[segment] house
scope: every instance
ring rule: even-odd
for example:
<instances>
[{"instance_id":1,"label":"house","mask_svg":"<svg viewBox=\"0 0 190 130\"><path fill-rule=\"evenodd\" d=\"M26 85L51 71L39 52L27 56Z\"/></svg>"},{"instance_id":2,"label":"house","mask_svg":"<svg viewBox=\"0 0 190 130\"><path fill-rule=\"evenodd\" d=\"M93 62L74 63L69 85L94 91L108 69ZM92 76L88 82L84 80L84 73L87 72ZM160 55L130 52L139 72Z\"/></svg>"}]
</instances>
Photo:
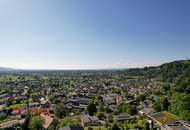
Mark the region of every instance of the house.
<instances>
[{"instance_id":1,"label":"house","mask_svg":"<svg viewBox=\"0 0 190 130\"><path fill-rule=\"evenodd\" d=\"M140 102L140 107L143 108L147 108L151 107L151 104L146 100Z\"/></svg>"},{"instance_id":2,"label":"house","mask_svg":"<svg viewBox=\"0 0 190 130\"><path fill-rule=\"evenodd\" d=\"M39 107L40 105L40 103L38 102L33 102L29 104L29 107L32 108Z\"/></svg>"},{"instance_id":3,"label":"house","mask_svg":"<svg viewBox=\"0 0 190 130\"><path fill-rule=\"evenodd\" d=\"M162 130L190 130L190 124L187 123L182 121L173 121L175 122L171 122L166 125L164 126L166 127L162 127Z\"/></svg>"},{"instance_id":4,"label":"house","mask_svg":"<svg viewBox=\"0 0 190 130\"><path fill-rule=\"evenodd\" d=\"M81 105L79 104L88 105L91 101L91 100L87 98L76 97L72 97L74 98L68 99L67 103L71 103L75 105Z\"/></svg>"},{"instance_id":5,"label":"house","mask_svg":"<svg viewBox=\"0 0 190 130\"><path fill-rule=\"evenodd\" d=\"M103 103L108 104L114 104L115 102L115 98L109 95L101 95L103 102Z\"/></svg>"},{"instance_id":6,"label":"house","mask_svg":"<svg viewBox=\"0 0 190 130\"><path fill-rule=\"evenodd\" d=\"M41 108L49 108L51 103L47 100L42 100L40 104Z\"/></svg>"},{"instance_id":7,"label":"house","mask_svg":"<svg viewBox=\"0 0 190 130\"><path fill-rule=\"evenodd\" d=\"M54 104L50 104L49 108L48 109L50 113L53 113L56 105Z\"/></svg>"},{"instance_id":8,"label":"house","mask_svg":"<svg viewBox=\"0 0 190 130\"><path fill-rule=\"evenodd\" d=\"M39 115L43 113L49 114L50 115L49 111L47 109L37 108L30 108L29 111L31 115Z\"/></svg>"},{"instance_id":9,"label":"house","mask_svg":"<svg viewBox=\"0 0 190 130\"><path fill-rule=\"evenodd\" d=\"M154 125L155 123L159 125L161 129L162 130L190 130L190 124L186 122L179 119L179 118L172 114L166 111L161 112L153 113L146 116L151 120L149 121L151 125L151 126L149 127L154 128Z\"/></svg>"},{"instance_id":10,"label":"house","mask_svg":"<svg viewBox=\"0 0 190 130\"><path fill-rule=\"evenodd\" d=\"M18 110L13 110L11 113L12 116L15 116L20 114L20 111Z\"/></svg>"},{"instance_id":11,"label":"house","mask_svg":"<svg viewBox=\"0 0 190 130\"><path fill-rule=\"evenodd\" d=\"M133 119L134 117L128 114L129 115L120 115L114 116L114 119L117 121L128 121Z\"/></svg>"},{"instance_id":12,"label":"house","mask_svg":"<svg viewBox=\"0 0 190 130\"><path fill-rule=\"evenodd\" d=\"M7 93L3 94L0 95L0 99L7 98L9 97L9 94Z\"/></svg>"},{"instance_id":13,"label":"house","mask_svg":"<svg viewBox=\"0 0 190 130\"><path fill-rule=\"evenodd\" d=\"M25 120L26 119L21 119L23 120L13 120L3 123L0 124L0 129L6 129L11 128L15 128L15 129L23 124L24 124Z\"/></svg>"},{"instance_id":14,"label":"house","mask_svg":"<svg viewBox=\"0 0 190 130\"><path fill-rule=\"evenodd\" d=\"M58 129L61 130L84 130L84 128L80 126L67 126L63 128Z\"/></svg>"},{"instance_id":15,"label":"house","mask_svg":"<svg viewBox=\"0 0 190 130\"><path fill-rule=\"evenodd\" d=\"M43 127L45 130L49 128L53 122L54 121L54 117L53 119L50 115L45 113L41 113L40 115L44 121Z\"/></svg>"},{"instance_id":16,"label":"house","mask_svg":"<svg viewBox=\"0 0 190 130\"><path fill-rule=\"evenodd\" d=\"M123 97L119 95L120 96L116 96L116 103L119 105L123 103Z\"/></svg>"},{"instance_id":17,"label":"house","mask_svg":"<svg viewBox=\"0 0 190 130\"><path fill-rule=\"evenodd\" d=\"M100 125L99 121L97 116L96 116L82 115L81 118L81 123L83 127L90 126L96 126Z\"/></svg>"},{"instance_id":18,"label":"house","mask_svg":"<svg viewBox=\"0 0 190 130\"><path fill-rule=\"evenodd\" d=\"M152 108L145 108L141 110L138 112L142 115L146 115L150 114L154 112L154 109Z\"/></svg>"}]
</instances>

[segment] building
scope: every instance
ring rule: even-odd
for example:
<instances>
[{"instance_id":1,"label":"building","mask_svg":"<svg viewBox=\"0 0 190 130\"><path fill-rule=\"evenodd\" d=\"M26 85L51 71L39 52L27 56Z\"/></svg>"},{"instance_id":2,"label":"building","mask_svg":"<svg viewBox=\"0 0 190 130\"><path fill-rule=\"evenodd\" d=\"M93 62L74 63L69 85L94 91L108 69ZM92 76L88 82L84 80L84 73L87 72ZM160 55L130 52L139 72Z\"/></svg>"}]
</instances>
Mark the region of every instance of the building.
<instances>
[{"instance_id":1,"label":"building","mask_svg":"<svg viewBox=\"0 0 190 130\"><path fill-rule=\"evenodd\" d=\"M24 124L25 120L25 119L20 120L14 119L16 120L13 120L3 123L0 124L0 129L5 129L14 128L14 129L18 128L22 125Z\"/></svg>"},{"instance_id":2,"label":"building","mask_svg":"<svg viewBox=\"0 0 190 130\"><path fill-rule=\"evenodd\" d=\"M49 114L43 113L41 114L40 115L44 121L43 127L45 130L49 128L53 122L54 121L54 117L53 119Z\"/></svg>"},{"instance_id":3,"label":"building","mask_svg":"<svg viewBox=\"0 0 190 130\"><path fill-rule=\"evenodd\" d=\"M151 125L150 126L151 128L155 128L155 124L154 126L155 123L160 126L160 129L163 130L190 130L190 124L186 122L179 119L179 118L172 114L168 112L164 111L162 112L153 113L148 115L147 115L150 120L149 121Z\"/></svg>"},{"instance_id":4,"label":"building","mask_svg":"<svg viewBox=\"0 0 190 130\"><path fill-rule=\"evenodd\" d=\"M96 126L100 125L98 117L96 116L82 115L81 118L81 123L83 127L90 126Z\"/></svg>"},{"instance_id":5,"label":"building","mask_svg":"<svg viewBox=\"0 0 190 130\"><path fill-rule=\"evenodd\" d=\"M134 118L132 117L134 116L132 116L128 114L129 115L120 115L114 116L114 119L117 121L123 121L121 122L125 121L128 121Z\"/></svg>"}]
</instances>

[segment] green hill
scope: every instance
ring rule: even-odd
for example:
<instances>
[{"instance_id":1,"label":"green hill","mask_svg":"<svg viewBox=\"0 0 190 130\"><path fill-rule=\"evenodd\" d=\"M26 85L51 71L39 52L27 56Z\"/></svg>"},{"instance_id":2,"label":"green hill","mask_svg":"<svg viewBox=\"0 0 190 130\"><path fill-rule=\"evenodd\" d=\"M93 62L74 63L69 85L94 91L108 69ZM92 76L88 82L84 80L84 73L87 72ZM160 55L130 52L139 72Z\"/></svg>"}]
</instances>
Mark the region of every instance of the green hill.
<instances>
[{"instance_id":1,"label":"green hill","mask_svg":"<svg viewBox=\"0 0 190 130\"><path fill-rule=\"evenodd\" d=\"M140 68L131 69L127 70L127 74L131 76L142 76L146 78L155 78L159 79L163 81L171 82L177 79L181 76L190 74L190 60L182 60L180 61L175 61L170 63L166 63L156 67L150 67Z\"/></svg>"}]
</instances>

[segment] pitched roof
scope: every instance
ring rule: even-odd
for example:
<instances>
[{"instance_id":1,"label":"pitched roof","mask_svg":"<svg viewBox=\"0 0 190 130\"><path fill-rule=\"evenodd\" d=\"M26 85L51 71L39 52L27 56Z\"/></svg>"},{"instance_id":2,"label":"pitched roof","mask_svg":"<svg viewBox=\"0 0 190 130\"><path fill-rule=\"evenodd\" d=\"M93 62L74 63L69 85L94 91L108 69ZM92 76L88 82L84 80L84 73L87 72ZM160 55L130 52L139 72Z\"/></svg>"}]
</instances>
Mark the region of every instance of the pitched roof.
<instances>
[{"instance_id":1,"label":"pitched roof","mask_svg":"<svg viewBox=\"0 0 190 130\"><path fill-rule=\"evenodd\" d=\"M164 125L174 121L179 120L177 119L179 118L174 115L166 111L161 112L153 113L147 116L154 120L161 125Z\"/></svg>"},{"instance_id":2,"label":"pitched roof","mask_svg":"<svg viewBox=\"0 0 190 130\"><path fill-rule=\"evenodd\" d=\"M114 116L115 120L120 121L126 120L130 120L133 119L133 116L132 116L128 114L129 115L120 115Z\"/></svg>"},{"instance_id":3,"label":"pitched roof","mask_svg":"<svg viewBox=\"0 0 190 130\"><path fill-rule=\"evenodd\" d=\"M44 119L44 121L43 128L48 129L52 122L53 122L54 118L53 118L47 114L42 113L40 116Z\"/></svg>"},{"instance_id":4,"label":"pitched roof","mask_svg":"<svg viewBox=\"0 0 190 130\"><path fill-rule=\"evenodd\" d=\"M26 119L20 120L16 120L18 119L14 120L13 120L3 123L0 124L0 129L9 128L16 124L23 124L25 120Z\"/></svg>"},{"instance_id":5,"label":"pitched roof","mask_svg":"<svg viewBox=\"0 0 190 130\"><path fill-rule=\"evenodd\" d=\"M98 121L98 117L96 116L82 115L81 118L82 121L86 123L87 122L92 122L90 121L94 122L92 121Z\"/></svg>"}]
</instances>

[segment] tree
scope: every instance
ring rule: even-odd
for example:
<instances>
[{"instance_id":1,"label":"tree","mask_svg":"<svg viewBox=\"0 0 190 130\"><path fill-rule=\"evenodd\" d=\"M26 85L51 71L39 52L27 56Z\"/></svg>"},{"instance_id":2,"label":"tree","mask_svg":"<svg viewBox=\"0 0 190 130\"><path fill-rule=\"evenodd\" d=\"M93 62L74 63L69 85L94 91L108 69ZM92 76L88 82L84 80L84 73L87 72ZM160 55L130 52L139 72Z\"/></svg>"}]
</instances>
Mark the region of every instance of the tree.
<instances>
[{"instance_id":1,"label":"tree","mask_svg":"<svg viewBox=\"0 0 190 130\"><path fill-rule=\"evenodd\" d=\"M77 122L78 121L68 117L66 117L62 120L61 121L60 127L64 127L68 125L79 125L81 123Z\"/></svg>"},{"instance_id":2,"label":"tree","mask_svg":"<svg viewBox=\"0 0 190 130\"><path fill-rule=\"evenodd\" d=\"M170 84L168 83L166 83L162 85L162 90L164 93L170 90L171 88Z\"/></svg>"},{"instance_id":3,"label":"tree","mask_svg":"<svg viewBox=\"0 0 190 130\"><path fill-rule=\"evenodd\" d=\"M114 115L110 114L108 116L108 121L109 123L113 123L113 116Z\"/></svg>"},{"instance_id":4,"label":"tree","mask_svg":"<svg viewBox=\"0 0 190 130\"><path fill-rule=\"evenodd\" d=\"M160 97L158 101L153 104L153 108L157 111L168 111L168 106L169 108L170 103L166 97Z\"/></svg>"},{"instance_id":5,"label":"tree","mask_svg":"<svg viewBox=\"0 0 190 130\"><path fill-rule=\"evenodd\" d=\"M101 120L107 119L106 118L106 117L104 113L103 112L99 112L97 115L97 117Z\"/></svg>"},{"instance_id":6,"label":"tree","mask_svg":"<svg viewBox=\"0 0 190 130\"><path fill-rule=\"evenodd\" d=\"M120 129L117 124L114 123L111 129L114 130L120 130Z\"/></svg>"},{"instance_id":7,"label":"tree","mask_svg":"<svg viewBox=\"0 0 190 130\"><path fill-rule=\"evenodd\" d=\"M93 128L92 127L88 127L88 130L93 130Z\"/></svg>"},{"instance_id":8,"label":"tree","mask_svg":"<svg viewBox=\"0 0 190 130\"><path fill-rule=\"evenodd\" d=\"M44 123L44 120L39 116L36 116L32 117L32 118L30 122L30 126L29 124L30 129L35 130L42 130L42 127Z\"/></svg>"},{"instance_id":9,"label":"tree","mask_svg":"<svg viewBox=\"0 0 190 130\"><path fill-rule=\"evenodd\" d=\"M122 108L122 113L128 113L129 104L128 104L124 102L122 105L121 110Z\"/></svg>"},{"instance_id":10,"label":"tree","mask_svg":"<svg viewBox=\"0 0 190 130\"><path fill-rule=\"evenodd\" d=\"M145 94L141 94L137 96L137 101L140 102L145 100L146 99L146 95Z\"/></svg>"},{"instance_id":11,"label":"tree","mask_svg":"<svg viewBox=\"0 0 190 130\"><path fill-rule=\"evenodd\" d=\"M169 108L170 103L166 97L165 96L162 100L162 109L161 107L162 111L168 111L168 106Z\"/></svg>"},{"instance_id":12,"label":"tree","mask_svg":"<svg viewBox=\"0 0 190 130\"><path fill-rule=\"evenodd\" d=\"M137 107L134 105L129 105L128 113L132 115L136 115L138 111L137 112Z\"/></svg>"},{"instance_id":13,"label":"tree","mask_svg":"<svg viewBox=\"0 0 190 130\"><path fill-rule=\"evenodd\" d=\"M7 118L7 115L3 113L1 113L0 116L0 121L1 121Z\"/></svg>"},{"instance_id":14,"label":"tree","mask_svg":"<svg viewBox=\"0 0 190 130\"><path fill-rule=\"evenodd\" d=\"M145 130L150 130L150 126L148 122L146 122L145 126Z\"/></svg>"},{"instance_id":15,"label":"tree","mask_svg":"<svg viewBox=\"0 0 190 130\"><path fill-rule=\"evenodd\" d=\"M153 108L158 112L161 111L161 104L159 99L158 101L157 101L153 104Z\"/></svg>"},{"instance_id":16,"label":"tree","mask_svg":"<svg viewBox=\"0 0 190 130\"><path fill-rule=\"evenodd\" d=\"M97 109L95 104L94 103L90 103L87 107L87 110L90 116L94 116L93 115L96 111L97 113Z\"/></svg>"},{"instance_id":17,"label":"tree","mask_svg":"<svg viewBox=\"0 0 190 130\"><path fill-rule=\"evenodd\" d=\"M29 130L29 120L30 122L29 117L27 117L23 125L22 124L22 129L25 130Z\"/></svg>"},{"instance_id":18,"label":"tree","mask_svg":"<svg viewBox=\"0 0 190 130\"><path fill-rule=\"evenodd\" d=\"M55 108L54 113L56 117L61 119L61 117L62 119L64 115L65 117L65 109L64 104L60 103L61 104L57 104Z\"/></svg>"},{"instance_id":19,"label":"tree","mask_svg":"<svg viewBox=\"0 0 190 130\"><path fill-rule=\"evenodd\" d=\"M169 106L169 110L174 114L178 115L180 118L185 120L190 121L190 104L189 106L190 102L190 95L185 93L174 93L171 98L171 105Z\"/></svg>"},{"instance_id":20,"label":"tree","mask_svg":"<svg viewBox=\"0 0 190 130\"><path fill-rule=\"evenodd\" d=\"M54 98L55 99L53 95L50 95L48 98L48 99L50 102L54 102Z\"/></svg>"},{"instance_id":21,"label":"tree","mask_svg":"<svg viewBox=\"0 0 190 130\"><path fill-rule=\"evenodd\" d=\"M176 92L180 92L189 94L190 92L190 72L187 72L187 74L184 74L177 79L176 82L176 87L175 85L174 89Z\"/></svg>"}]
</instances>

